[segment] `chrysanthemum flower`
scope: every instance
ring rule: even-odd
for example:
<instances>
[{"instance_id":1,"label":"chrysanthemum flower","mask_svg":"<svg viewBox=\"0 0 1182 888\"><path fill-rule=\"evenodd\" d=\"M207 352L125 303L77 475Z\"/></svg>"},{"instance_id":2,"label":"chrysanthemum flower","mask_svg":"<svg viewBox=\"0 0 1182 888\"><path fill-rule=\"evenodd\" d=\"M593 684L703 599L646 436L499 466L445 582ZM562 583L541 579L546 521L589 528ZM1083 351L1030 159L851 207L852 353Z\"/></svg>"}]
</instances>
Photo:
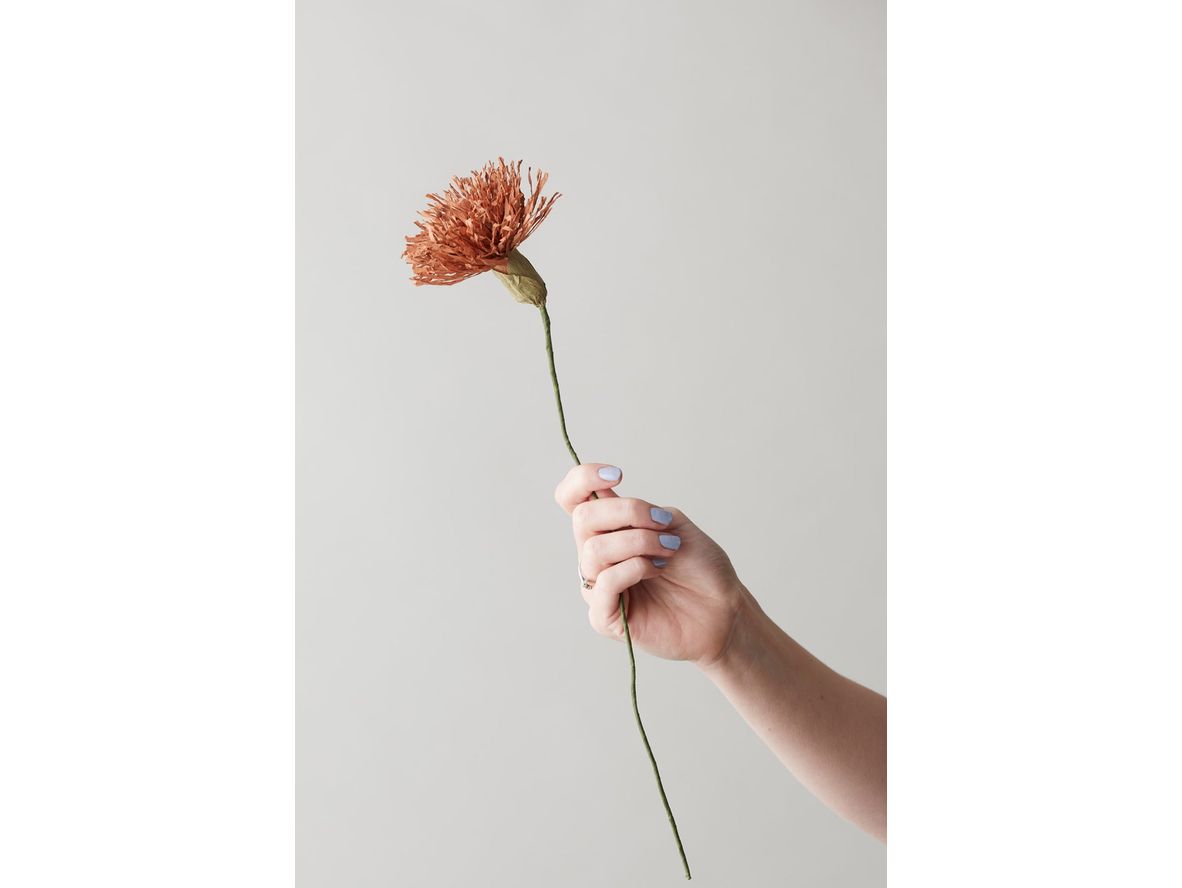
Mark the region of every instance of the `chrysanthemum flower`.
<instances>
[{"instance_id":1,"label":"chrysanthemum flower","mask_svg":"<svg viewBox=\"0 0 1182 888\"><path fill-rule=\"evenodd\" d=\"M469 176L452 178L450 187L442 194L427 194L430 204L419 214L424 221L414 221L420 232L406 238L407 245L402 255L412 265L414 284L451 285L490 269L504 275L516 274L542 282L527 260L519 269L517 248L545 218L560 194L545 198L540 194L549 174L539 170L535 177L531 167L527 170L528 197L522 192L521 161L509 162L500 157ZM516 299L537 305L546 298L543 282L539 296L536 286L521 293L510 285Z\"/></svg>"}]
</instances>

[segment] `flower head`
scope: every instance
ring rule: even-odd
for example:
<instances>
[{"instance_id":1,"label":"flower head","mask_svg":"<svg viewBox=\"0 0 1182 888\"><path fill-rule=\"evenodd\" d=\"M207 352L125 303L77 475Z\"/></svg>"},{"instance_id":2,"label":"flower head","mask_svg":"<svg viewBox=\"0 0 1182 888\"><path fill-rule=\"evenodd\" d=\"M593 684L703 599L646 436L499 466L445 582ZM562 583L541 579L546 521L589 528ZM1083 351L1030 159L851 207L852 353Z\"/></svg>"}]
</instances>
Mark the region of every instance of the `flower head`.
<instances>
[{"instance_id":1,"label":"flower head","mask_svg":"<svg viewBox=\"0 0 1182 888\"><path fill-rule=\"evenodd\" d=\"M528 167L527 180L531 190L528 199L523 192L520 172L521 160L507 163L500 158L465 177L454 177L444 195L428 194L430 205L419 213L425 221L414 221L420 232L406 238L407 245L402 255L412 265L414 284L451 285L490 269L506 274L510 273L510 259L520 256L516 249L548 214L559 193L543 199L540 192L549 175L541 170L535 175Z\"/></svg>"}]
</instances>

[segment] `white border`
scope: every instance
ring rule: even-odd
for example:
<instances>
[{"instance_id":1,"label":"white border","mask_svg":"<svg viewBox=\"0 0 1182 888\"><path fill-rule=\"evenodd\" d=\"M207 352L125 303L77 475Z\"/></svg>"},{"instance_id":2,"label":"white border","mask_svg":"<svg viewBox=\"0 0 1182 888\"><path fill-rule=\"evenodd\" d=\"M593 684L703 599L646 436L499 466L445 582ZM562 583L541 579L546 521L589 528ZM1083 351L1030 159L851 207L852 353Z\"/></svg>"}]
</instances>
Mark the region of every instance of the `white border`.
<instances>
[{"instance_id":1,"label":"white border","mask_svg":"<svg viewBox=\"0 0 1182 888\"><path fill-rule=\"evenodd\" d=\"M293 139L293 12L282 3L92 3L8 4L0 23L0 74L4 136L0 151L0 474L0 719L0 885L259 886L291 884L293 875Z\"/></svg>"},{"instance_id":2,"label":"white border","mask_svg":"<svg viewBox=\"0 0 1182 888\"><path fill-rule=\"evenodd\" d=\"M1178 854L1180 618L1182 527L1182 172L1180 10L1176 4L897 2L889 7L889 599L891 883L901 885L1182 884Z\"/></svg>"}]
</instances>

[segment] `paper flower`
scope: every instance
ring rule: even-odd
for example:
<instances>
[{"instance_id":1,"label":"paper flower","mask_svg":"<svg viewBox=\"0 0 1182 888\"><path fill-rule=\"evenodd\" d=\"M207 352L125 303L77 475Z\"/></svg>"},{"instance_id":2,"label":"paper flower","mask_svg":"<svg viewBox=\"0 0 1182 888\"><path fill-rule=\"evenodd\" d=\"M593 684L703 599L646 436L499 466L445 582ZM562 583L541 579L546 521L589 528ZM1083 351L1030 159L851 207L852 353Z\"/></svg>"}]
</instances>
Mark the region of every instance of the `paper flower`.
<instances>
[{"instance_id":1,"label":"paper flower","mask_svg":"<svg viewBox=\"0 0 1182 888\"><path fill-rule=\"evenodd\" d=\"M518 302L538 307L542 319L548 363L564 443L576 465L581 463L568 435L554 357L545 281L518 248L549 213L560 193L544 199L540 194L549 174L528 169L529 197L523 193L520 171L522 161L508 162L501 158L466 177L453 177L450 187L442 194L428 193L429 206L418 213L424 221L414 221L419 233L407 236L403 257L412 266L414 285L452 285L491 269ZM636 720L678 848L686 878L692 878L680 837L641 718L637 701L635 658L622 595L619 607L630 664L632 704Z\"/></svg>"},{"instance_id":2,"label":"paper flower","mask_svg":"<svg viewBox=\"0 0 1182 888\"><path fill-rule=\"evenodd\" d=\"M541 306L545 300L546 291L544 282L529 263L516 249L547 216L560 194L556 193L546 200L540 195L549 176L540 170L535 183L532 167L526 172L531 194L527 199L523 192L520 172L521 162L507 163L500 157L497 163L490 162L467 177L453 177L451 186L441 195L433 193L426 196L432 203L419 213L425 221L414 221L420 233L408 237L403 255L413 268L415 284L452 285L487 270L496 270L500 275L520 277L525 284L511 291L519 301Z\"/></svg>"}]
</instances>

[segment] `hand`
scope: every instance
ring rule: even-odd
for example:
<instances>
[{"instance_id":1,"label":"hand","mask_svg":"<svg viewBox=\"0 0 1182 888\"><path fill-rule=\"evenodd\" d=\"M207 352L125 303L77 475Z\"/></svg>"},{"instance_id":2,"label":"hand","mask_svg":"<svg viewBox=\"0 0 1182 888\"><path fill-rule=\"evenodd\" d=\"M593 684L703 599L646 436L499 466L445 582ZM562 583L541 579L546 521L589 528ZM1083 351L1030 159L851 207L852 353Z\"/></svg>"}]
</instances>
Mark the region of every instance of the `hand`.
<instances>
[{"instance_id":1,"label":"hand","mask_svg":"<svg viewBox=\"0 0 1182 888\"><path fill-rule=\"evenodd\" d=\"M691 660L705 668L720 659L728 647L740 610L750 595L738 579L726 553L678 509L656 506L642 499L619 497L614 490L622 478L622 470L606 464L586 464L574 467L556 488L555 500L571 516L582 576L593 581L593 589L583 590L592 627L601 634L618 639L624 637L618 598L624 594L630 634L635 645L666 659Z\"/></svg>"}]
</instances>

